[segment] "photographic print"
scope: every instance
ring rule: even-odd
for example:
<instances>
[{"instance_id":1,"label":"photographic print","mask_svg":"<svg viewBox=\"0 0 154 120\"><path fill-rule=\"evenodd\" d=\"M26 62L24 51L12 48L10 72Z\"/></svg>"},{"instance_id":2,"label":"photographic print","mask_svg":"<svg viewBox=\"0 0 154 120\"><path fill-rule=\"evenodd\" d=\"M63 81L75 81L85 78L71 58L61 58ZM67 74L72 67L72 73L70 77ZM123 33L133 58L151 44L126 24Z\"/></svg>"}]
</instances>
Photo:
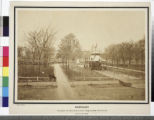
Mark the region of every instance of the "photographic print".
<instances>
[{"instance_id":1,"label":"photographic print","mask_svg":"<svg viewBox=\"0 0 154 120\"><path fill-rule=\"evenodd\" d=\"M58 7L53 8L51 7L46 8L24 7L17 7L15 10L15 23L14 27L15 35L15 59L14 57L15 65L15 95L16 101L27 101L35 102L40 101L60 102L64 101L79 102L93 101L98 102L118 102L122 103L141 102L147 102L148 96L149 56L149 52L148 23L147 25L148 17L148 12L147 8L136 8L130 7L122 8L118 7L114 8L110 7L95 7L97 8L89 7L68 7L64 8Z\"/></svg>"}]
</instances>

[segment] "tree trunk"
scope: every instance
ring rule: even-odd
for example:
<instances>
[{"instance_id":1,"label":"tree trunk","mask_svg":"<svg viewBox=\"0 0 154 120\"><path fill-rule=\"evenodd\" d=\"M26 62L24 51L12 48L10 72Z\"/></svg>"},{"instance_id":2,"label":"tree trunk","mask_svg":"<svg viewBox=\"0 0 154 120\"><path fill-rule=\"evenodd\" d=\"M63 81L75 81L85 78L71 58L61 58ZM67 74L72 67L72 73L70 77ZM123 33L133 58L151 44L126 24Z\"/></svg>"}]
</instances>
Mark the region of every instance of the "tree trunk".
<instances>
[{"instance_id":1,"label":"tree trunk","mask_svg":"<svg viewBox=\"0 0 154 120\"><path fill-rule=\"evenodd\" d=\"M117 66L119 64L119 60L117 58Z\"/></svg>"},{"instance_id":2,"label":"tree trunk","mask_svg":"<svg viewBox=\"0 0 154 120\"><path fill-rule=\"evenodd\" d=\"M125 59L123 59L123 63L125 66Z\"/></svg>"},{"instance_id":3,"label":"tree trunk","mask_svg":"<svg viewBox=\"0 0 154 120\"><path fill-rule=\"evenodd\" d=\"M68 64L67 68L69 71L69 57L68 60Z\"/></svg>"},{"instance_id":4,"label":"tree trunk","mask_svg":"<svg viewBox=\"0 0 154 120\"><path fill-rule=\"evenodd\" d=\"M40 56L39 58L39 68L38 77L40 74L40 68L41 70L40 65Z\"/></svg>"},{"instance_id":5,"label":"tree trunk","mask_svg":"<svg viewBox=\"0 0 154 120\"><path fill-rule=\"evenodd\" d=\"M129 65L131 65L131 59L129 59Z\"/></svg>"},{"instance_id":6,"label":"tree trunk","mask_svg":"<svg viewBox=\"0 0 154 120\"><path fill-rule=\"evenodd\" d=\"M136 59L135 58L136 66L138 64L138 60Z\"/></svg>"}]
</instances>

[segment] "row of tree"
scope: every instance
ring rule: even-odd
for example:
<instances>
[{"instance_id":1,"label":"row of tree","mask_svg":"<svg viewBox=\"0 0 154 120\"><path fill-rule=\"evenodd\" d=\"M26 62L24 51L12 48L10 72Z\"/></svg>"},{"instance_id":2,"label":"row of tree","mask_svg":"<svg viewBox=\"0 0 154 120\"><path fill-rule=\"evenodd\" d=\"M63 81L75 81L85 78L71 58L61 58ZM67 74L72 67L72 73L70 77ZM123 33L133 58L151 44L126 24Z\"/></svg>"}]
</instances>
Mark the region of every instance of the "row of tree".
<instances>
[{"instance_id":1,"label":"row of tree","mask_svg":"<svg viewBox=\"0 0 154 120\"><path fill-rule=\"evenodd\" d=\"M105 49L105 53L103 55L107 61L111 61L113 65L114 64L129 64L129 65L133 63L136 64L144 64L145 60L145 38L142 39L136 42L131 41L125 42L120 43L122 44L117 44L111 45Z\"/></svg>"},{"instance_id":2,"label":"row of tree","mask_svg":"<svg viewBox=\"0 0 154 120\"><path fill-rule=\"evenodd\" d=\"M39 66L43 63L44 65L48 65L55 52L54 48L55 36L56 33L52 30L48 28L44 29L41 29L30 32L27 34L26 35L27 43L27 47L18 47L18 57L23 56L23 51L25 51L26 57L27 58L31 60L34 65L37 62ZM145 38L142 39L136 42L131 41L125 42L123 42L119 44L115 44L111 45L105 49L103 56L106 60L106 61L110 61L113 64L129 64L129 65L133 63L138 64L144 64L145 60ZM57 50L56 58L60 58L64 64L69 67L70 63L70 62L74 61L78 58L80 58L82 57L82 53L81 48L79 41L73 33L70 33L62 38L60 43L58 47L59 47L58 52Z\"/></svg>"}]
</instances>

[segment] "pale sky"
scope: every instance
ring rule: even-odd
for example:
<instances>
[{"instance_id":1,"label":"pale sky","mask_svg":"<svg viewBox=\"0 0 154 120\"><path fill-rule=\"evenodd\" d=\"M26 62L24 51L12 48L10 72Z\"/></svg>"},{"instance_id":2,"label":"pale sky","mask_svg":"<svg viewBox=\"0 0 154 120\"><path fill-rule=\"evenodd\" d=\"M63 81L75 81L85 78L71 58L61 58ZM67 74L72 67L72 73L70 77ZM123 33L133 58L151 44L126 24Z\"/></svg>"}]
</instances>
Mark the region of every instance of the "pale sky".
<instances>
[{"instance_id":1,"label":"pale sky","mask_svg":"<svg viewBox=\"0 0 154 120\"><path fill-rule=\"evenodd\" d=\"M49 26L50 25L56 32L57 30L55 47L57 48L57 46L62 38L66 35L70 33L74 33L79 41L83 50L87 50L90 49L93 44L97 44L98 48L103 51L104 49L105 48L111 44L121 43L122 42L132 40L137 41L143 38L146 32L145 33L146 23L146 11L140 10L141 11L135 9L130 11L129 9L121 10L120 9L115 11L115 9L91 9L87 10L83 9L76 9L54 10L50 9L38 10L34 9L28 10L23 10L21 9L17 11L17 30L18 44L22 46L26 45L26 43L25 34L29 32L40 28Z\"/></svg>"}]
</instances>

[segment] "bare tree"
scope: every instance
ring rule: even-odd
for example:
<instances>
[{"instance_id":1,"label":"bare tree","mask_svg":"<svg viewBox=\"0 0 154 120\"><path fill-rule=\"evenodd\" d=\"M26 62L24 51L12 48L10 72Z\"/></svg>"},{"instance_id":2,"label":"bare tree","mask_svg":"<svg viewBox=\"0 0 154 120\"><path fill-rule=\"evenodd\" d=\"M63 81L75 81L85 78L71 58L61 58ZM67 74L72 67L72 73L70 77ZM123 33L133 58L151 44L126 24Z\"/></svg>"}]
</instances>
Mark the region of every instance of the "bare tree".
<instances>
[{"instance_id":1,"label":"bare tree","mask_svg":"<svg viewBox=\"0 0 154 120\"><path fill-rule=\"evenodd\" d=\"M134 55L133 56L134 52L134 45L133 41L128 41L130 42L126 42L126 49L125 47L126 52L125 50L126 54L125 53L126 56L126 60L128 61L129 65L130 65Z\"/></svg>"},{"instance_id":2,"label":"bare tree","mask_svg":"<svg viewBox=\"0 0 154 120\"><path fill-rule=\"evenodd\" d=\"M35 30L31 32L30 31L27 35L28 43L28 47L30 51L31 57L32 55L33 64L36 64L37 63L39 67L39 71L38 76L40 73L40 68L41 70L40 66L42 63L47 62L47 63L49 62L49 58L52 56L54 51L53 50L53 46L55 41L54 36L55 38L55 33L54 31L49 29L50 28L44 28L36 30ZM51 51L49 52L46 51ZM45 60L47 59L48 61ZM45 57L47 58L44 58Z\"/></svg>"},{"instance_id":3,"label":"bare tree","mask_svg":"<svg viewBox=\"0 0 154 120\"><path fill-rule=\"evenodd\" d=\"M140 56L141 64L144 64L145 58L145 38L144 38L140 40L139 39L138 43L140 47L139 46L139 50Z\"/></svg>"},{"instance_id":4,"label":"bare tree","mask_svg":"<svg viewBox=\"0 0 154 120\"><path fill-rule=\"evenodd\" d=\"M124 65L125 65L126 61L126 49L125 49L127 45L126 46L126 42L125 44L124 42L120 44L120 57Z\"/></svg>"},{"instance_id":5,"label":"bare tree","mask_svg":"<svg viewBox=\"0 0 154 120\"><path fill-rule=\"evenodd\" d=\"M139 51L140 47L138 43L135 43L134 46L133 50L134 48L134 59L136 64L138 64L138 63L140 59L140 52Z\"/></svg>"},{"instance_id":6,"label":"bare tree","mask_svg":"<svg viewBox=\"0 0 154 120\"><path fill-rule=\"evenodd\" d=\"M115 45L115 50L114 48L115 55L115 59L117 66L119 63L121 58L119 57L121 57L120 54L121 50L120 52L120 44L116 44L118 45Z\"/></svg>"}]
</instances>

